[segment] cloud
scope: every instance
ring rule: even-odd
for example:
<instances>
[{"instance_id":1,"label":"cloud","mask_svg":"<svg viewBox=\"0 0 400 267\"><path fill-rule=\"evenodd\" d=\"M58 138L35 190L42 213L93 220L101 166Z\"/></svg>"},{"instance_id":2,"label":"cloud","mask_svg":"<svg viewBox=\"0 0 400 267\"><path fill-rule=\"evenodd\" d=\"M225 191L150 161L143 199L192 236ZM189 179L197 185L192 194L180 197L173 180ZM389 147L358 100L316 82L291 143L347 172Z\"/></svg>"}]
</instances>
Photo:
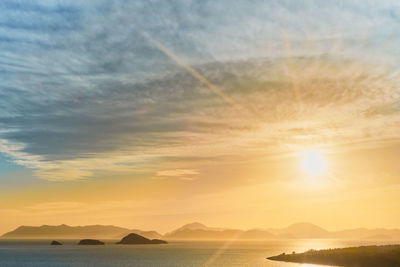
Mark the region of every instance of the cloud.
<instances>
[{"instance_id":1,"label":"cloud","mask_svg":"<svg viewBox=\"0 0 400 267\"><path fill-rule=\"evenodd\" d=\"M44 112L11 118L0 118L0 122L12 129L3 133L2 152L9 154L17 163L35 169L38 176L48 180L72 180L90 177L97 171L134 171L140 169L143 163L165 157L214 157L263 151L267 145L271 153L280 151L279 142L294 146L299 140L316 139L334 143L363 138L391 138L396 128L395 119L398 115L395 105L399 95L394 86L398 80L397 76L380 67L370 67L357 62L334 62L321 58L311 58L306 61L294 58L288 74L288 66L280 61L259 63L246 62L203 65L200 69L204 74L247 108L252 110L258 115L253 119L246 119L228 104L203 87L188 74L181 72L142 84L122 87L115 101L110 95L104 103L80 108L91 113L72 112L60 115ZM134 88L143 88L152 100L147 103L130 105L136 101L130 91L140 90ZM391 113L379 107L393 106ZM359 122L354 126L354 119ZM372 129L383 129L378 132ZM259 68L266 69L262 73ZM386 125L385 129L378 125Z\"/></svg>"},{"instance_id":2,"label":"cloud","mask_svg":"<svg viewBox=\"0 0 400 267\"><path fill-rule=\"evenodd\" d=\"M80 209L87 206L87 204L86 203L76 202L48 202L44 203L39 203L25 208L32 211L39 211L37 212L44 211L57 211L64 210L71 211L75 210Z\"/></svg>"},{"instance_id":3,"label":"cloud","mask_svg":"<svg viewBox=\"0 0 400 267\"><path fill-rule=\"evenodd\" d=\"M155 174L158 176L165 177L179 177L182 179L187 180L191 180L195 179L191 176L195 176L199 174L199 172L195 170L185 169L175 169L173 170L167 170L159 171Z\"/></svg>"},{"instance_id":4,"label":"cloud","mask_svg":"<svg viewBox=\"0 0 400 267\"><path fill-rule=\"evenodd\" d=\"M0 150L22 166L33 169L38 177L52 181L75 180L96 176L100 172L136 172L154 168L160 160L177 162L193 158L217 158L227 160L245 155L263 155L290 151L293 146L302 145L310 140L327 145L358 141L395 138L398 131L399 76L397 64L398 38L393 34L398 26L398 9L390 0L376 7L373 1L353 1L339 6L334 2L298 1L294 7L292 1L256 1L252 3L233 3L226 1L100 1L95 3L70 1L49 1L33 4L28 1L16 4L12 1L2 1L0 14L0 72L3 78L0 83ZM254 118L245 117L173 61L136 29L146 33L192 67L228 96L254 114Z\"/></svg>"}]
</instances>

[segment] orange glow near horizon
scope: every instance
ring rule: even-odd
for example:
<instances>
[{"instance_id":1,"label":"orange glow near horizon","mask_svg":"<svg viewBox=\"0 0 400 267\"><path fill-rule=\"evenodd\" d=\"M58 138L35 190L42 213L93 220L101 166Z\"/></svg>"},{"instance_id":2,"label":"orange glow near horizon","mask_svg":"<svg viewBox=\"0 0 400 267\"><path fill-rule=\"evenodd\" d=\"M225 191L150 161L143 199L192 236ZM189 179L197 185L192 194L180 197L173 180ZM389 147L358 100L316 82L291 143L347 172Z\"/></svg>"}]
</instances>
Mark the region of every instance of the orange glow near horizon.
<instances>
[{"instance_id":1,"label":"orange glow near horizon","mask_svg":"<svg viewBox=\"0 0 400 267\"><path fill-rule=\"evenodd\" d=\"M2 64L10 67L10 81L5 81L0 104L0 218L0 234L22 225L63 224L77 225L106 224L166 232L194 220L213 226L249 229L256 227L279 227L301 221L308 221L333 230L362 227L377 228L400 228L399 196L400 106L400 69L391 52L387 58L369 51L384 37L380 26L370 48L363 41L358 48L347 25L343 25L343 35L336 26L342 16L324 26L313 18L307 4L303 28L295 22L292 29L277 29L277 25L290 25L301 12L290 13L285 4L276 12L265 9L266 14L289 16L268 26L264 15L257 22L253 8L245 8L237 1L237 13L250 11L248 23L237 24L237 15L221 11L212 23L207 17L206 24L179 25L203 17L202 12L190 19L180 19L167 27L184 31L176 35L157 27L163 26L156 17L140 24L137 3L127 10L126 19L115 19L124 14L125 7L106 9L117 13L113 16L100 16L97 27L75 27L86 32L68 38L82 37L72 47L57 39L46 47L65 49L64 55L45 49L37 51L37 58L32 55L37 44L27 40L21 49L6 51ZM81 51L92 43L96 45L93 53L105 45L104 50L96 56ZM102 28L104 18L113 18L117 30L104 33L114 27ZM40 65L44 69L25 78L25 69L36 70ZM19 36L26 36L25 24L9 30L25 29ZM326 37L336 28L332 41ZM120 43L114 51L111 40ZM391 47L380 46L384 53ZM108 36L102 43L96 38ZM300 27L307 34L301 38ZM233 18L231 29L226 22ZM46 43L51 32L43 36ZM354 32L365 32L362 26ZM206 14L214 14L215 6ZM180 16L172 16L167 24Z\"/></svg>"}]
</instances>

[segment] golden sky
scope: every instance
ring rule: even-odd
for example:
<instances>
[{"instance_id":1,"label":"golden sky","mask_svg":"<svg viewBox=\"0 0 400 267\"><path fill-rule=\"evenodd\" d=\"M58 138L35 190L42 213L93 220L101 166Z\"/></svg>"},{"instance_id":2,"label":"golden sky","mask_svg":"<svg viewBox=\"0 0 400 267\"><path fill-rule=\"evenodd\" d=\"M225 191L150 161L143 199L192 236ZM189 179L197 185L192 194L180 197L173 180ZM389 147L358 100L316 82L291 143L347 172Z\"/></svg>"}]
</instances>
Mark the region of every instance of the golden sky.
<instances>
[{"instance_id":1,"label":"golden sky","mask_svg":"<svg viewBox=\"0 0 400 267\"><path fill-rule=\"evenodd\" d=\"M340 5L330 2L297 1L295 6L286 1L258 1L229 4L230 8L225 9L227 2L178 1L157 3L157 13L145 3L129 2L97 3L49 2L36 5L4 7L9 22L0 28L0 73L4 73L0 86L0 215L0 232L11 230L19 225L68 224L72 225L107 224L165 232L189 222L198 221L214 226L242 228L265 227L283 227L298 221L309 221L331 230L360 227L400 227L399 186L400 78L398 62L398 9L394 2L386 1L377 6L371 1L344 2ZM48 20L41 19L45 12Z\"/></svg>"}]
</instances>

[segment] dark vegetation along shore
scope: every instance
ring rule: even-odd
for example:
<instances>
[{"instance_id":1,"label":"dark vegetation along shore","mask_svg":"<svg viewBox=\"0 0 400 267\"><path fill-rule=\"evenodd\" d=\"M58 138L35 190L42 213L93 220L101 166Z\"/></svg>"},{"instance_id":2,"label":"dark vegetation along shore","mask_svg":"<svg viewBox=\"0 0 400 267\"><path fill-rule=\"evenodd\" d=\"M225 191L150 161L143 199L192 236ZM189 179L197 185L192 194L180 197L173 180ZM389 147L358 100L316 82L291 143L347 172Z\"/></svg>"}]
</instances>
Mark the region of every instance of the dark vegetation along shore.
<instances>
[{"instance_id":1,"label":"dark vegetation along shore","mask_svg":"<svg viewBox=\"0 0 400 267\"><path fill-rule=\"evenodd\" d=\"M400 267L400 245L385 245L383 246L367 246L343 248L338 249L316 250L312 250L302 253L281 254L279 255L267 258L267 259L271 260L288 262L329 265L339 266L376 267Z\"/></svg>"}]
</instances>

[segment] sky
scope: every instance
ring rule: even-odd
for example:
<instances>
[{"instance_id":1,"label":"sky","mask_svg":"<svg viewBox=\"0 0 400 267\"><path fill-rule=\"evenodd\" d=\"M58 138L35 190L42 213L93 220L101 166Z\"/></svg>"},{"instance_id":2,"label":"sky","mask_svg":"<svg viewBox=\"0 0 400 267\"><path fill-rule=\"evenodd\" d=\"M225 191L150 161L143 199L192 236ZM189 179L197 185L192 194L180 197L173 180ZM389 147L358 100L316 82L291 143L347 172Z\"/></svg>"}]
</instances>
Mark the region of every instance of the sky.
<instances>
[{"instance_id":1,"label":"sky","mask_svg":"<svg viewBox=\"0 0 400 267\"><path fill-rule=\"evenodd\" d=\"M331 230L356 227L377 227L400 228L400 167L398 163L400 147L400 3L396 1L324 1L320 0L276 1L183 0L77 1L52 0L40 1L5 1L0 2L0 188L0 232L10 231L20 225L65 224L77 225L108 224L165 232L189 222L198 221L214 226L241 228L266 227L283 227L299 221L309 221ZM302 163L308 160L324 169L315 173Z\"/></svg>"}]
</instances>

